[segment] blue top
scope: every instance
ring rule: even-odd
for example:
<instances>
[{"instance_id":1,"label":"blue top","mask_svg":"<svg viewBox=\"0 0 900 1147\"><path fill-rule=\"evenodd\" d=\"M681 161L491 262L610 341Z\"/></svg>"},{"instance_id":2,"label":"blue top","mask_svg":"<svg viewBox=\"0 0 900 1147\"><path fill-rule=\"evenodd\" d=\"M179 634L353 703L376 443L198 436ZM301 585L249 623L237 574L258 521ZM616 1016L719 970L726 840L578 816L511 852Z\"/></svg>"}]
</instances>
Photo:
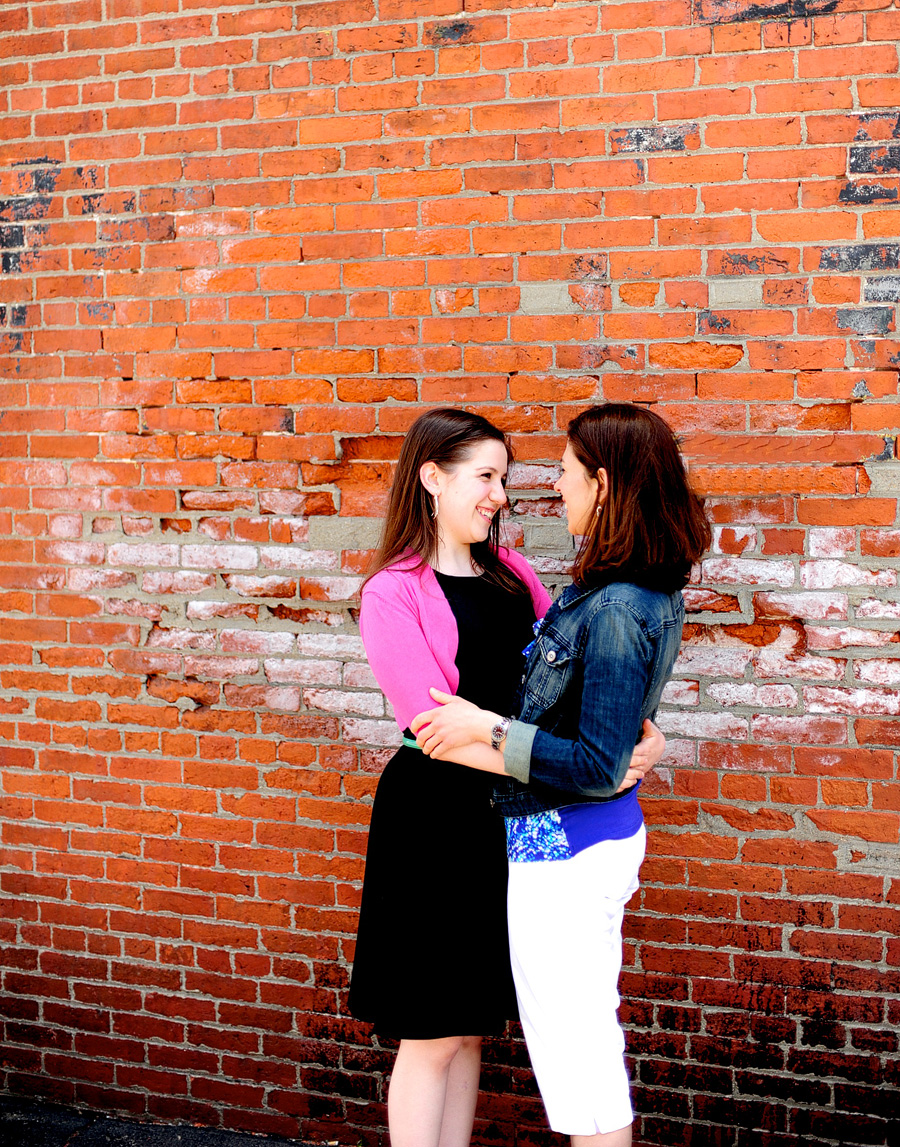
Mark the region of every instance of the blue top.
<instances>
[{"instance_id":1,"label":"blue top","mask_svg":"<svg viewBox=\"0 0 900 1147\"><path fill-rule=\"evenodd\" d=\"M599 841L627 839L635 834L643 824L643 816L637 797L638 784L626 791L621 799L608 802L587 802L524 816L506 818L507 854L510 862L527 862L570 859Z\"/></svg>"}]
</instances>

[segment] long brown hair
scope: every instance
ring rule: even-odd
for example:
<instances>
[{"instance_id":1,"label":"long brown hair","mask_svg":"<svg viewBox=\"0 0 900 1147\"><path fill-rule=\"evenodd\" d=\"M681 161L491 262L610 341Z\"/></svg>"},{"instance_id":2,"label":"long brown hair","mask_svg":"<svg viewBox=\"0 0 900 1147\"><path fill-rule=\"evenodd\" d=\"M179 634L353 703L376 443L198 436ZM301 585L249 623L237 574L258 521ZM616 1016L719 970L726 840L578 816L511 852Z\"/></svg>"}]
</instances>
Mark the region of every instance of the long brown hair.
<instances>
[{"instance_id":1,"label":"long brown hair","mask_svg":"<svg viewBox=\"0 0 900 1147\"><path fill-rule=\"evenodd\" d=\"M711 530L701 500L691 489L673 430L663 418L648 409L625 403L610 403L587 409L569 423L567 434L573 453L593 478L601 468L607 472L608 490L605 500L596 503L590 529L583 539L573 567L573 579L580 585L588 586L626 580L671 593L687 584L691 566L711 544Z\"/></svg>"},{"instance_id":2,"label":"long brown hair","mask_svg":"<svg viewBox=\"0 0 900 1147\"><path fill-rule=\"evenodd\" d=\"M418 477L421 466L430 460L447 472L467 459L478 444L486 440L498 441L505 447L508 465L514 461L510 443L502 431L480 415L452 408L439 408L421 414L411 426L403 442L391 490L380 542L366 579L404 557L415 555L418 566L432 563L438 552L438 524L433 515L433 499ZM514 593L529 593L527 587L498 556L500 512L491 521L488 537L484 542L473 543L470 548L473 560L484 572L484 579Z\"/></svg>"}]
</instances>

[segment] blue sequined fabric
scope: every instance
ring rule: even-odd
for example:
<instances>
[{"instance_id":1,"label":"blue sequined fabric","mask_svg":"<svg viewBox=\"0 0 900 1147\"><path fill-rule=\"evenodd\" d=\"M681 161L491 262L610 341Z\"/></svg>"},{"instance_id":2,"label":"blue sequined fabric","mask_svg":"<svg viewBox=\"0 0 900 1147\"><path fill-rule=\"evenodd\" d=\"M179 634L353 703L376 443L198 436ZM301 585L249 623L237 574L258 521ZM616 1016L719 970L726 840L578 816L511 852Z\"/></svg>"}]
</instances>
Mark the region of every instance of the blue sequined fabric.
<instances>
[{"instance_id":1,"label":"blue sequined fabric","mask_svg":"<svg viewBox=\"0 0 900 1147\"><path fill-rule=\"evenodd\" d=\"M506 818L507 854L510 862L527 862L569 859L573 854L558 810L550 810L545 812L519 817Z\"/></svg>"}]
</instances>

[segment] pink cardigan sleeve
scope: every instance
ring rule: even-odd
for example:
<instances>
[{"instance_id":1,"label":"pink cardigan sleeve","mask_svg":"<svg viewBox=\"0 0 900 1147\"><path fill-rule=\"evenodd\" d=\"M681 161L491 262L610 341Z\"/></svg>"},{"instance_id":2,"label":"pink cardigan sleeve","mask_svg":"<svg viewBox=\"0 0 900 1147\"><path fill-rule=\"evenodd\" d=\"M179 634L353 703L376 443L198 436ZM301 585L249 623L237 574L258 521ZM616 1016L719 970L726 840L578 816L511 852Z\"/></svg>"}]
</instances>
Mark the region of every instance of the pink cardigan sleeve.
<instances>
[{"instance_id":1,"label":"pink cardigan sleeve","mask_svg":"<svg viewBox=\"0 0 900 1147\"><path fill-rule=\"evenodd\" d=\"M364 587L360 615L360 629L369 663L379 686L393 708L400 728L405 730L417 714L436 705L428 690L432 686L450 693L455 692L455 685L451 686L427 642L413 596L394 592L382 593L371 584Z\"/></svg>"}]
</instances>

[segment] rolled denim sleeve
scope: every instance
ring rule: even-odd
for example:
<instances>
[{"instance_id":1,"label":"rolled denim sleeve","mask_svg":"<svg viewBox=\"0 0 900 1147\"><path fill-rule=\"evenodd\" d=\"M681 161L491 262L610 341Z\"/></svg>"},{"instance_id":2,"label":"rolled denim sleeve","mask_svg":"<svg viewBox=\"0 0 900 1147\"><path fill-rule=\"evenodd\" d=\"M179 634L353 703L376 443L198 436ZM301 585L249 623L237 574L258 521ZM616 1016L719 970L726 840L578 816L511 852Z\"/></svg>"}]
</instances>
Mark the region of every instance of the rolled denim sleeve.
<instances>
[{"instance_id":1,"label":"rolled denim sleeve","mask_svg":"<svg viewBox=\"0 0 900 1147\"><path fill-rule=\"evenodd\" d=\"M527 784L529 780L532 748L535 735L538 731L537 726L513 720L510 724L503 749L504 767L506 773Z\"/></svg>"},{"instance_id":2,"label":"rolled denim sleeve","mask_svg":"<svg viewBox=\"0 0 900 1147\"><path fill-rule=\"evenodd\" d=\"M654 657L654 646L636 612L626 603L612 602L603 605L592 618L583 659L583 684L576 740L558 737L535 726L514 722L510 727L504 751L506 771L520 780L544 782L556 788L594 798L606 798L614 795L624 777L645 716L643 710ZM527 767L522 763L526 751L530 753Z\"/></svg>"}]
</instances>

